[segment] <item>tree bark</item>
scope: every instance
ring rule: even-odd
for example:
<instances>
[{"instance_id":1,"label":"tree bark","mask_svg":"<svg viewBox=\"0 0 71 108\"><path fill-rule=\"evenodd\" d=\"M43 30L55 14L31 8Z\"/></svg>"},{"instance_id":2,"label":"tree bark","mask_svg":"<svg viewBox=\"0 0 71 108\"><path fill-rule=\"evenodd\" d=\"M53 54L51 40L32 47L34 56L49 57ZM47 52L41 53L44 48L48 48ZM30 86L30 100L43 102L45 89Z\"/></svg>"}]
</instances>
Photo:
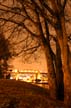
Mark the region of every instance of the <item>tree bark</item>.
<instances>
[{"instance_id":1,"label":"tree bark","mask_svg":"<svg viewBox=\"0 0 71 108\"><path fill-rule=\"evenodd\" d=\"M64 78L62 68L61 55L61 53L58 41L56 41L56 63L55 61L56 65L55 63L56 69L56 73L57 85L57 89L58 97L57 95L58 99L58 100L62 100L63 102L64 98L64 84L63 80Z\"/></svg>"},{"instance_id":2,"label":"tree bark","mask_svg":"<svg viewBox=\"0 0 71 108\"><path fill-rule=\"evenodd\" d=\"M57 97L57 86L56 77L55 70L53 62L53 57L50 46L49 42L49 38L46 38L44 34L42 25L40 19L39 13L37 11L38 24L38 28L40 32L40 36L39 39L41 42L44 49L44 51L46 59L48 72L47 75L48 73L48 77L49 89L51 98L56 99ZM49 37L49 33L46 33L47 37ZM47 27L45 28L49 31ZM45 25L46 27L46 24Z\"/></svg>"},{"instance_id":3,"label":"tree bark","mask_svg":"<svg viewBox=\"0 0 71 108\"><path fill-rule=\"evenodd\" d=\"M50 93L51 98L56 99L57 99L57 87L56 76L53 62L53 57L51 53L50 49L46 41L46 39L43 43L44 49L45 54L47 63L48 73L48 80Z\"/></svg>"},{"instance_id":4,"label":"tree bark","mask_svg":"<svg viewBox=\"0 0 71 108\"><path fill-rule=\"evenodd\" d=\"M64 91L65 95L64 93L65 99L68 103L70 96L71 98L71 79L69 65L69 64L68 60L69 62L68 57L69 57L68 54L67 39L66 31L65 27L65 23L64 16L61 16L60 19L60 25L61 23L60 27L62 27L60 29L56 29L57 36L60 47L61 51L62 67L62 68L64 76Z\"/></svg>"}]
</instances>

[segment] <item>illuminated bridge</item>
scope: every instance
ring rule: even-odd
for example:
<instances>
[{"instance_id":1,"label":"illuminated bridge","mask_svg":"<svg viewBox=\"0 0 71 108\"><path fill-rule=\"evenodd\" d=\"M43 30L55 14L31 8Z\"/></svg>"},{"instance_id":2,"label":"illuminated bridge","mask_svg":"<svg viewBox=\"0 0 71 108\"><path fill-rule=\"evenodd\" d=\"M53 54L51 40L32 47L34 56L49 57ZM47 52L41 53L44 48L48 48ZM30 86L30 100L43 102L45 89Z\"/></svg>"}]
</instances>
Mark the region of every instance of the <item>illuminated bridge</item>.
<instances>
[{"instance_id":1,"label":"illuminated bridge","mask_svg":"<svg viewBox=\"0 0 71 108\"><path fill-rule=\"evenodd\" d=\"M15 70L13 71L12 71L10 79L14 79L28 82L37 83L48 83L48 74L43 72L40 72L36 70L25 70L21 71Z\"/></svg>"}]
</instances>

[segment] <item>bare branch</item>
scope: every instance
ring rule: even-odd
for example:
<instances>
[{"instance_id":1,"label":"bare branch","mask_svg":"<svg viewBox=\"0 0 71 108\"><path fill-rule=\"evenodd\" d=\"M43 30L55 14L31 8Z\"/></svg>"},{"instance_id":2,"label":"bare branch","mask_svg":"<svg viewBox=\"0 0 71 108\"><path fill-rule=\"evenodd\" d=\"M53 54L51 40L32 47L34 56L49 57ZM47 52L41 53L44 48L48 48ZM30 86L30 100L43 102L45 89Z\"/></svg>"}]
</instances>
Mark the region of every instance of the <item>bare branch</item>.
<instances>
[{"instance_id":1,"label":"bare branch","mask_svg":"<svg viewBox=\"0 0 71 108\"><path fill-rule=\"evenodd\" d=\"M68 0L64 0L63 4L62 8L63 6L63 10L64 10Z\"/></svg>"}]
</instances>

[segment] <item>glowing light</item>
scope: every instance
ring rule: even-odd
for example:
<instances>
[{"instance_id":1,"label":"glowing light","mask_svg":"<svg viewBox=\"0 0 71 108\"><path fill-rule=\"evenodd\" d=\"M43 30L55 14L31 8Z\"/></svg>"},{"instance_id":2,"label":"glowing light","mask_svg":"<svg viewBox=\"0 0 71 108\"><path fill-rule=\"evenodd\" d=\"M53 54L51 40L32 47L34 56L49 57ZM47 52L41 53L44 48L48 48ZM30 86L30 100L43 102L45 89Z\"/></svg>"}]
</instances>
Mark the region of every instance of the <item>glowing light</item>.
<instances>
[{"instance_id":1,"label":"glowing light","mask_svg":"<svg viewBox=\"0 0 71 108\"><path fill-rule=\"evenodd\" d=\"M23 70L23 72L27 72L27 70Z\"/></svg>"},{"instance_id":2,"label":"glowing light","mask_svg":"<svg viewBox=\"0 0 71 108\"><path fill-rule=\"evenodd\" d=\"M13 77L10 77L10 79L13 79Z\"/></svg>"},{"instance_id":3,"label":"glowing light","mask_svg":"<svg viewBox=\"0 0 71 108\"><path fill-rule=\"evenodd\" d=\"M17 81L19 79L19 75L17 73L16 78Z\"/></svg>"},{"instance_id":4,"label":"glowing light","mask_svg":"<svg viewBox=\"0 0 71 108\"><path fill-rule=\"evenodd\" d=\"M43 73L42 75L40 71L36 70L31 70L25 69L27 70L22 70L20 71L19 69L19 71L16 69L12 71L13 73L11 75L10 79L14 79L28 82L36 82L36 80L40 83L49 81L47 79L47 74L44 73L44 76Z\"/></svg>"},{"instance_id":5,"label":"glowing light","mask_svg":"<svg viewBox=\"0 0 71 108\"><path fill-rule=\"evenodd\" d=\"M16 70L15 68L14 72L18 72L17 68Z\"/></svg>"},{"instance_id":6,"label":"glowing light","mask_svg":"<svg viewBox=\"0 0 71 108\"><path fill-rule=\"evenodd\" d=\"M41 79L41 75L39 73L37 77L39 78L37 79Z\"/></svg>"},{"instance_id":7,"label":"glowing light","mask_svg":"<svg viewBox=\"0 0 71 108\"><path fill-rule=\"evenodd\" d=\"M20 72L24 72L22 69Z\"/></svg>"}]
</instances>

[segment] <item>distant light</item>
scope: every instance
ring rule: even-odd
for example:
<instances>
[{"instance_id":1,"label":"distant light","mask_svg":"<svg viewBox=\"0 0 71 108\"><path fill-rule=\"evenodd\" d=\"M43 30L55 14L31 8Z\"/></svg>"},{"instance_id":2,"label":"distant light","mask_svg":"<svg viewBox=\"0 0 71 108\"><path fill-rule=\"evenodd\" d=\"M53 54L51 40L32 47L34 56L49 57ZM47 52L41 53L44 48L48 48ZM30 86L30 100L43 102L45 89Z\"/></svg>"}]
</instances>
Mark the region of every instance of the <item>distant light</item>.
<instances>
[{"instance_id":1,"label":"distant light","mask_svg":"<svg viewBox=\"0 0 71 108\"><path fill-rule=\"evenodd\" d=\"M18 72L17 68L16 70L15 68L14 72Z\"/></svg>"},{"instance_id":2,"label":"distant light","mask_svg":"<svg viewBox=\"0 0 71 108\"><path fill-rule=\"evenodd\" d=\"M20 72L24 72L22 69Z\"/></svg>"},{"instance_id":3,"label":"distant light","mask_svg":"<svg viewBox=\"0 0 71 108\"><path fill-rule=\"evenodd\" d=\"M41 79L41 75L39 73L38 75L38 79Z\"/></svg>"},{"instance_id":4,"label":"distant light","mask_svg":"<svg viewBox=\"0 0 71 108\"><path fill-rule=\"evenodd\" d=\"M33 72L39 73L40 72L36 70L36 71Z\"/></svg>"},{"instance_id":5,"label":"distant light","mask_svg":"<svg viewBox=\"0 0 71 108\"><path fill-rule=\"evenodd\" d=\"M17 73L16 78L17 81L19 79L19 75Z\"/></svg>"},{"instance_id":6,"label":"distant light","mask_svg":"<svg viewBox=\"0 0 71 108\"><path fill-rule=\"evenodd\" d=\"M19 75L19 79L22 79L21 75L20 77Z\"/></svg>"},{"instance_id":7,"label":"distant light","mask_svg":"<svg viewBox=\"0 0 71 108\"><path fill-rule=\"evenodd\" d=\"M27 72L31 72L31 70L27 70Z\"/></svg>"},{"instance_id":8,"label":"distant light","mask_svg":"<svg viewBox=\"0 0 71 108\"><path fill-rule=\"evenodd\" d=\"M23 70L23 72L27 72L27 70Z\"/></svg>"},{"instance_id":9,"label":"distant light","mask_svg":"<svg viewBox=\"0 0 71 108\"><path fill-rule=\"evenodd\" d=\"M13 79L13 77L10 77L10 79Z\"/></svg>"}]
</instances>

